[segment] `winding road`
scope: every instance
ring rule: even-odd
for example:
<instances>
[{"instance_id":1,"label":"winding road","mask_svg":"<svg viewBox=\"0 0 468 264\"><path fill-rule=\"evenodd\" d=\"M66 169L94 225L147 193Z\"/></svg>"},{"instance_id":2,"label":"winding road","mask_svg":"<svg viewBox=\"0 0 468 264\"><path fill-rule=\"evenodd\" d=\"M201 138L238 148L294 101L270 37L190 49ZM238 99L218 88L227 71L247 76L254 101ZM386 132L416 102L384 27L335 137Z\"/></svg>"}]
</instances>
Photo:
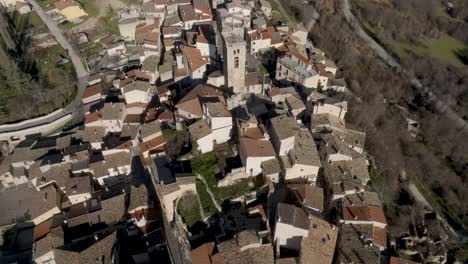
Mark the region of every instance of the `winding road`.
<instances>
[{"instance_id":1,"label":"winding road","mask_svg":"<svg viewBox=\"0 0 468 264\"><path fill-rule=\"evenodd\" d=\"M466 121L462 118L445 103L438 98L430 89L429 87L425 86L412 74L404 68L378 43L364 31L358 20L351 11L349 0L342 0L341 8L345 18L355 31L377 55L381 58L390 66L409 78L412 86L419 90L421 94L425 96L427 102L433 105L437 112L444 115L455 124L460 131L468 135L468 126Z\"/></svg>"},{"instance_id":2,"label":"winding road","mask_svg":"<svg viewBox=\"0 0 468 264\"><path fill-rule=\"evenodd\" d=\"M62 47L68 51L69 57L73 64L78 81L78 90L76 96L72 102L60 111L55 111L45 116L36 118L13 124L4 125L0 125L0 133L18 132L18 135L25 136L25 134L20 131L30 128L51 123L71 113L75 113L81 105L81 98L84 90L87 84L88 73L83 64L80 58L61 30L57 25L48 15L37 2L36 0L28 0L28 3L32 5L33 8L49 29L51 33Z\"/></svg>"}]
</instances>

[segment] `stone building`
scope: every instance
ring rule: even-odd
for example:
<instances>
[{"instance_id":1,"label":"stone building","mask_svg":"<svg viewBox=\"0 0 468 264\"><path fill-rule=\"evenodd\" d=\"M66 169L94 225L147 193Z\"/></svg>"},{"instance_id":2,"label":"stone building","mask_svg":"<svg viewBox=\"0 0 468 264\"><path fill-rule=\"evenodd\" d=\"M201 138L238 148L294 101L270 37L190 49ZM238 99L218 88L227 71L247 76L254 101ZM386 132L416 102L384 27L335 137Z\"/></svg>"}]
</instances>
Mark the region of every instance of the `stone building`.
<instances>
[{"instance_id":1,"label":"stone building","mask_svg":"<svg viewBox=\"0 0 468 264\"><path fill-rule=\"evenodd\" d=\"M222 38L224 39L223 52L224 67L225 83L228 88L232 88L234 93L238 94L246 92L245 83L246 50L246 43L242 36L235 34L226 35Z\"/></svg>"}]
</instances>

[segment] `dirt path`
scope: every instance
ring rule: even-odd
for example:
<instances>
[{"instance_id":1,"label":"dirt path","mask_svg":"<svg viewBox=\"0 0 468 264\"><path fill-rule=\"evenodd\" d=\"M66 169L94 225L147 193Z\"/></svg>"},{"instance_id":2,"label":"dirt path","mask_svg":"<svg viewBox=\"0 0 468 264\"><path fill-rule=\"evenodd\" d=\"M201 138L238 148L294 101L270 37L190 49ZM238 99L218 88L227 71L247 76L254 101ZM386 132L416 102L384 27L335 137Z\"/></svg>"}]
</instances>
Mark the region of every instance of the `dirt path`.
<instances>
[{"instance_id":1,"label":"dirt path","mask_svg":"<svg viewBox=\"0 0 468 264\"><path fill-rule=\"evenodd\" d=\"M203 176L199 175L196 175L197 179L201 180L205 186L207 191L211 198L213 203L219 212L223 211L222 210L221 207L216 200L214 195L208 185L206 181Z\"/></svg>"}]
</instances>

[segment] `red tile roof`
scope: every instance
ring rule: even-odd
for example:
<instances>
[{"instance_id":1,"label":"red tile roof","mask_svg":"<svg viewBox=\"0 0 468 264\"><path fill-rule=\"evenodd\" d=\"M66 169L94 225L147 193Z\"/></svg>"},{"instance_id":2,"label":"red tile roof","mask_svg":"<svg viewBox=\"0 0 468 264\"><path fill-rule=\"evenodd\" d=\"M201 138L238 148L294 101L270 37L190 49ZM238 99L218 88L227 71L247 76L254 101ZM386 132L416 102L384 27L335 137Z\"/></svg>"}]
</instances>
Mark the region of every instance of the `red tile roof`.
<instances>
[{"instance_id":1,"label":"red tile roof","mask_svg":"<svg viewBox=\"0 0 468 264\"><path fill-rule=\"evenodd\" d=\"M88 87L84 90L83 97L82 97L83 99L88 98L94 96L98 94L101 94L101 83L98 83Z\"/></svg>"},{"instance_id":2,"label":"red tile roof","mask_svg":"<svg viewBox=\"0 0 468 264\"><path fill-rule=\"evenodd\" d=\"M373 243L378 246L384 248L388 247L387 246L387 239L386 230L383 228L381 228L373 226L372 228L373 230Z\"/></svg>"},{"instance_id":3,"label":"red tile roof","mask_svg":"<svg viewBox=\"0 0 468 264\"><path fill-rule=\"evenodd\" d=\"M207 59L203 56L201 54L200 50L196 48L188 46L182 45L179 46L179 47L184 56L187 58L187 61L191 70L191 71L195 71L204 65L208 63Z\"/></svg>"},{"instance_id":4,"label":"red tile roof","mask_svg":"<svg viewBox=\"0 0 468 264\"><path fill-rule=\"evenodd\" d=\"M241 134L242 137L245 137L258 140L263 139L264 139L264 135L262 130L261 129L257 127L252 127L254 128L248 128L243 132Z\"/></svg>"},{"instance_id":5,"label":"red tile roof","mask_svg":"<svg viewBox=\"0 0 468 264\"><path fill-rule=\"evenodd\" d=\"M95 111L97 112L90 113L85 116L85 122L83 123L87 124L97 121L102 117L101 111Z\"/></svg>"},{"instance_id":6,"label":"red tile roof","mask_svg":"<svg viewBox=\"0 0 468 264\"><path fill-rule=\"evenodd\" d=\"M275 156L276 154L274 149L270 141L266 140L256 140L249 138L240 138L239 142L240 150L244 157L266 157Z\"/></svg>"},{"instance_id":7,"label":"red tile roof","mask_svg":"<svg viewBox=\"0 0 468 264\"><path fill-rule=\"evenodd\" d=\"M160 148L167 143L165 141L165 140L163 135L162 135L148 141L140 143L139 146L141 152L145 152L149 150L164 150Z\"/></svg>"},{"instance_id":8,"label":"red tile roof","mask_svg":"<svg viewBox=\"0 0 468 264\"><path fill-rule=\"evenodd\" d=\"M390 264L418 264L418 262L415 262L401 258L395 257L392 256L390 259Z\"/></svg>"},{"instance_id":9,"label":"red tile roof","mask_svg":"<svg viewBox=\"0 0 468 264\"><path fill-rule=\"evenodd\" d=\"M342 217L344 220L355 221L372 221L384 224L386 225L387 224L384 213L382 208L373 206L350 206L345 208L344 208L342 212Z\"/></svg>"},{"instance_id":10,"label":"red tile roof","mask_svg":"<svg viewBox=\"0 0 468 264\"><path fill-rule=\"evenodd\" d=\"M319 211L323 211L324 198L323 189L319 187L313 186L306 186L303 204L308 207L319 210Z\"/></svg>"},{"instance_id":11,"label":"red tile roof","mask_svg":"<svg viewBox=\"0 0 468 264\"><path fill-rule=\"evenodd\" d=\"M160 114L159 115L157 118L162 121L169 121L173 119L173 113L170 111L165 111Z\"/></svg>"}]
</instances>

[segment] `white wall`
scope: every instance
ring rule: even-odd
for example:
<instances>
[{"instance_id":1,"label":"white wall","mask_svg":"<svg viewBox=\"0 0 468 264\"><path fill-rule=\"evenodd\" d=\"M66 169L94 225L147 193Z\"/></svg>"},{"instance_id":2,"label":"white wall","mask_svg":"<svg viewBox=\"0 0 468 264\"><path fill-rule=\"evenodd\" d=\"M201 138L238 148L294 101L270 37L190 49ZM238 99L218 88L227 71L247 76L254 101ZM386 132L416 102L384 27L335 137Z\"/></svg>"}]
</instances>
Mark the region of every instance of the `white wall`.
<instances>
[{"instance_id":1,"label":"white wall","mask_svg":"<svg viewBox=\"0 0 468 264\"><path fill-rule=\"evenodd\" d=\"M207 83L214 86L219 87L225 84L225 79L224 75L222 75L218 77L208 77Z\"/></svg>"},{"instance_id":2,"label":"white wall","mask_svg":"<svg viewBox=\"0 0 468 264\"><path fill-rule=\"evenodd\" d=\"M251 49L251 53L255 53L259 51L261 49L269 48L271 45L271 40L269 37L268 39L264 39L252 40L250 44Z\"/></svg>"},{"instance_id":3,"label":"white wall","mask_svg":"<svg viewBox=\"0 0 468 264\"><path fill-rule=\"evenodd\" d=\"M299 164L295 164L290 168L286 169L285 175L285 179L287 180L302 179L306 179L306 178L310 181L315 183L318 172L320 167L307 165Z\"/></svg>"},{"instance_id":4,"label":"white wall","mask_svg":"<svg viewBox=\"0 0 468 264\"><path fill-rule=\"evenodd\" d=\"M309 230L301 229L287 224L281 223L277 223L275 230L274 240L277 247L280 246L285 248L299 251L301 247L302 238L308 236Z\"/></svg>"},{"instance_id":5,"label":"white wall","mask_svg":"<svg viewBox=\"0 0 468 264\"><path fill-rule=\"evenodd\" d=\"M328 155L328 159L327 160L328 162L341 161L348 161L352 160L352 156L351 158L350 156L338 153L334 153L336 154L332 154Z\"/></svg>"},{"instance_id":6,"label":"white wall","mask_svg":"<svg viewBox=\"0 0 468 264\"><path fill-rule=\"evenodd\" d=\"M270 160L275 158L275 156L268 156L266 157L247 157L245 163L246 174L247 174L251 176L255 176L261 173L262 171L261 165L263 161L265 161Z\"/></svg>"},{"instance_id":7,"label":"white wall","mask_svg":"<svg viewBox=\"0 0 468 264\"><path fill-rule=\"evenodd\" d=\"M193 79L203 79L204 77L204 75L206 71L206 64L202 66L195 71L194 71L190 73L190 77Z\"/></svg>"},{"instance_id":8,"label":"white wall","mask_svg":"<svg viewBox=\"0 0 468 264\"><path fill-rule=\"evenodd\" d=\"M290 150L294 148L295 135L291 137L287 138L280 141L280 145L278 149L278 155L280 156L287 155L290 151Z\"/></svg>"},{"instance_id":9,"label":"white wall","mask_svg":"<svg viewBox=\"0 0 468 264\"><path fill-rule=\"evenodd\" d=\"M198 150L202 152L203 153L205 153L213 151L214 144L213 139L213 134L210 134L206 136L202 138L201 138L196 141L198 145Z\"/></svg>"},{"instance_id":10,"label":"white wall","mask_svg":"<svg viewBox=\"0 0 468 264\"><path fill-rule=\"evenodd\" d=\"M314 106L314 114L322 114L327 113L341 119L344 119L347 112L347 110L338 106L330 104L326 104L326 103L322 105L320 104Z\"/></svg>"},{"instance_id":11,"label":"white wall","mask_svg":"<svg viewBox=\"0 0 468 264\"><path fill-rule=\"evenodd\" d=\"M197 119L202 117L200 116L194 115L191 113L185 111L181 109L176 110L178 111L178 115L188 119Z\"/></svg>"},{"instance_id":12,"label":"white wall","mask_svg":"<svg viewBox=\"0 0 468 264\"><path fill-rule=\"evenodd\" d=\"M148 92L143 91L139 90L135 90L128 92L124 93L124 96L127 104L135 103L139 102L143 103L147 103L150 101L150 97L148 93Z\"/></svg>"}]
</instances>

